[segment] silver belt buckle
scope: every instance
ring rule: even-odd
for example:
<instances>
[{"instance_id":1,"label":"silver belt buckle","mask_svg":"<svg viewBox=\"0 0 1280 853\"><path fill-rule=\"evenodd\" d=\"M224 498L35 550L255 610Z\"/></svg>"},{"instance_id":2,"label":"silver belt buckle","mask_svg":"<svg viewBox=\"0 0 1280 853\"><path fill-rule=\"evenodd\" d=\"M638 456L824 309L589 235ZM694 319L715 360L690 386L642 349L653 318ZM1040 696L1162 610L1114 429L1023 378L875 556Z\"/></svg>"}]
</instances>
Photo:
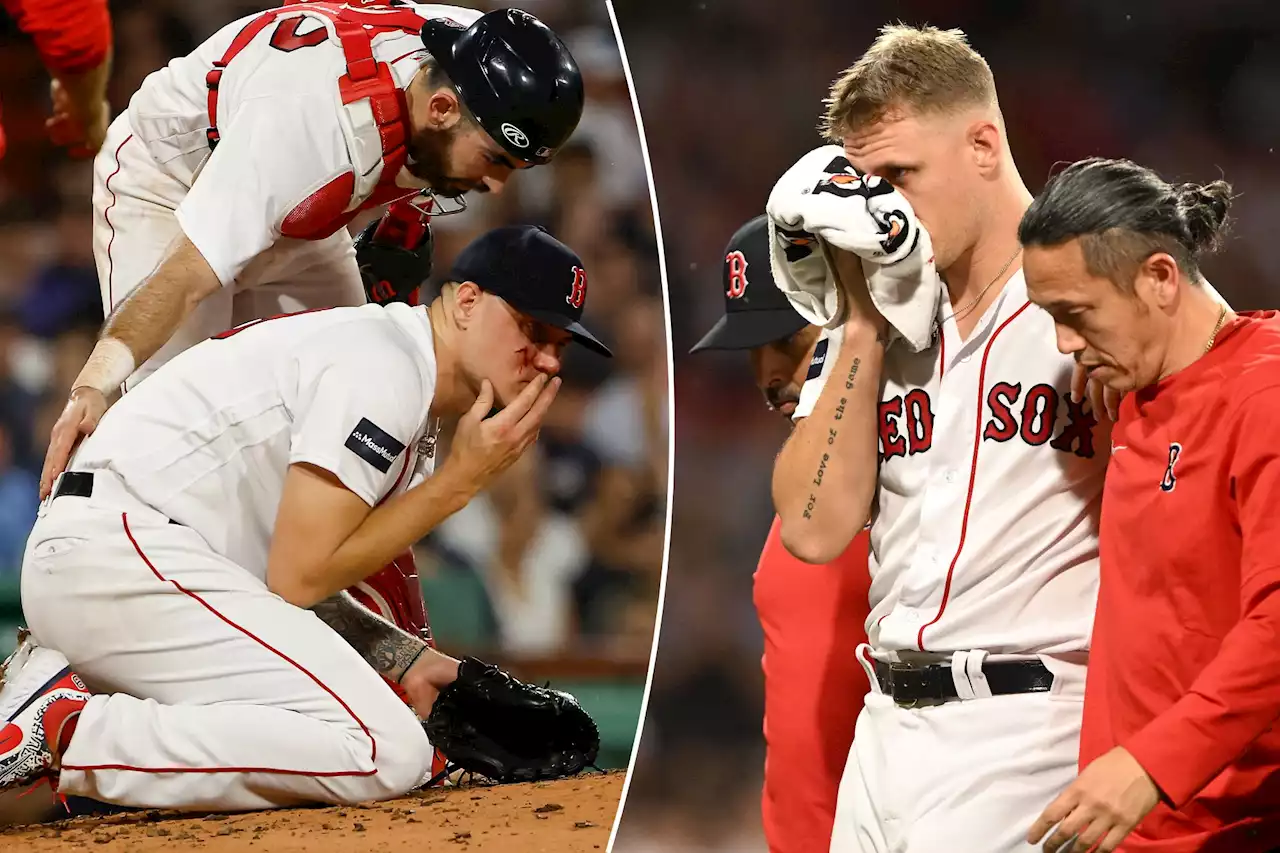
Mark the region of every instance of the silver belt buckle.
<instances>
[{"instance_id":1,"label":"silver belt buckle","mask_svg":"<svg viewBox=\"0 0 1280 853\"><path fill-rule=\"evenodd\" d=\"M919 698L909 699L899 699L895 691L893 702L899 707L907 709L930 707L946 704L946 699ZM925 665L915 665L899 662L889 662L890 674L890 686L895 688L894 675L900 673L909 674L923 670Z\"/></svg>"},{"instance_id":2,"label":"silver belt buckle","mask_svg":"<svg viewBox=\"0 0 1280 853\"><path fill-rule=\"evenodd\" d=\"M896 681L895 676L899 673L907 673L911 671L912 667L901 662L895 661L889 662L889 676L890 688L894 691L893 700L898 707L910 709L918 706L919 700L914 699L910 700L900 699L896 694Z\"/></svg>"}]
</instances>

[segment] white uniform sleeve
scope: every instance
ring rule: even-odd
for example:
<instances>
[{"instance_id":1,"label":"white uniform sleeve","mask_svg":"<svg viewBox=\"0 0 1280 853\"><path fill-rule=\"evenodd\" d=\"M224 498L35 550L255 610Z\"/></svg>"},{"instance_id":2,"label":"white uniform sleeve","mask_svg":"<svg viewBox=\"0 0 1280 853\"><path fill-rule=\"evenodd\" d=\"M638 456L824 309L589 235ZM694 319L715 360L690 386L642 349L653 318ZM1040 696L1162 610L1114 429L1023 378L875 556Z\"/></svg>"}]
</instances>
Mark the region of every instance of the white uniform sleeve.
<instances>
[{"instance_id":1,"label":"white uniform sleeve","mask_svg":"<svg viewBox=\"0 0 1280 853\"><path fill-rule=\"evenodd\" d=\"M220 140L176 212L180 226L226 287L232 284L248 263L280 238L282 222L297 208L314 203L322 189L341 195L344 173L353 173L333 95L313 92L258 96L242 100L226 115L219 115ZM340 212L349 203L352 182L337 208Z\"/></svg>"},{"instance_id":2,"label":"white uniform sleeve","mask_svg":"<svg viewBox=\"0 0 1280 853\"><path fill-rule=\"evenodd\" d=\"M376 505L405 476L412 450L408 446L421 426L428 402L422 390L427 386L411 356L391 346L359 348L331 344L328 357L308 348L299 354L298 395L293 416L290 464L306 462L329 471L370 506ZM371 378L368 365L377 364L377 375Z\"/></svg>"},{"instance_id":3,"label":"white uniform sleeve","mask_svg":"<svg viewBox=\"0 0 1280 853\"><path fill-rule=\"evenodd\" d=\"M816 345L792 420L797 421L810 415L837 359L843 337L843 325L832 329L824 328Z\"/></svg>"}]
</instances>

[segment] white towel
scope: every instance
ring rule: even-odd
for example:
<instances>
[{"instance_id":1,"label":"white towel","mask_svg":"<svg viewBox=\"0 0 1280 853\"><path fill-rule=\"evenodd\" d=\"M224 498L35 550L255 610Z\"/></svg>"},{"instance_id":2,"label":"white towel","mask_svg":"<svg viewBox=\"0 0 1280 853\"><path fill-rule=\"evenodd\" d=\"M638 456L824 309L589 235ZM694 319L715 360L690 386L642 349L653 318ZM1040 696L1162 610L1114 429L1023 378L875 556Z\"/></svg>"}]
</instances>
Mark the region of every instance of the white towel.
<instances>
[{"instance_id":1,"label":"white towel","mask_svg":"<svg viewBox=\"0 0 1280 853\"><path fill-rule=\"evenodd\" d=\"M845 250L857 255L873 302L891 326L891 338L900 337L916 352L931 346L942 285L935 267L931 242L906 199L889 184L876 176L863 176L853 169L840 146L826 145L807 153L778 180L767 203L773 278L799 314L814 324L829 328L840 325L846 317L845 286L860 286L860 282L840 282L831 249Z\"/></svg>"}]
</instances>

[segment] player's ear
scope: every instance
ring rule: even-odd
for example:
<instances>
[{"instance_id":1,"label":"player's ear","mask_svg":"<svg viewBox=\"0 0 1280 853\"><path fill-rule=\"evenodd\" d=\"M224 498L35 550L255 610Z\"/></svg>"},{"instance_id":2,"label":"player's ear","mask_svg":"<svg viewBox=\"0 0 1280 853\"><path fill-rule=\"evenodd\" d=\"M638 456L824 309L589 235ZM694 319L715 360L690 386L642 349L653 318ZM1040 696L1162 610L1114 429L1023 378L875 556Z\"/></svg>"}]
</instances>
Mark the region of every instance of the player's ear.
<instances>
[{"instance_id":1,"label":"player's ear","mask_svg":"<svg viewBox=\"0 0 1280 853\"><path fill-rule=\"evenodd\" d=\"M1180 277L1180 271L1176 260L1167 252L1156 252L1144 260L1139 266L1135 276L1134 289L1139 296L1159 309L1168 309L1176 302Z\"/></svg>"},{"instance_id":2,"label":"player's ear","mask_svg":"<svg viewBox=\"0 0 1280 853\"><path fill-rule=\"evenodd\" d=\"M985 175L994 171L998 167L1002 143L998 126L992 121L986 118L973 121L968 127L966 138L976 164L981 172Z\"/></svg>"},{"instance_id":3,"label":"player's ear","mask_svg":"<svg viewBox=\"0 0 1280 853\"><path fill-rule=\"evenodd\" d=\"M463 282L455 285L453 292L453 319L458 328L466 330L474 321L482 292L474 282Z\"/></svg>"},{"instance_id":4,"label":"player's ear","mask_svg":"<svg viewBox=\"0 0 1280 853\"><path fill-rule=\"evenodd\" d=\"M460 102L456 93L447 88L439 88L431 92L428 101L428 120L432 129L442 131L451 129L457 125L463 118Z\"/></svg>"}]
</instances>

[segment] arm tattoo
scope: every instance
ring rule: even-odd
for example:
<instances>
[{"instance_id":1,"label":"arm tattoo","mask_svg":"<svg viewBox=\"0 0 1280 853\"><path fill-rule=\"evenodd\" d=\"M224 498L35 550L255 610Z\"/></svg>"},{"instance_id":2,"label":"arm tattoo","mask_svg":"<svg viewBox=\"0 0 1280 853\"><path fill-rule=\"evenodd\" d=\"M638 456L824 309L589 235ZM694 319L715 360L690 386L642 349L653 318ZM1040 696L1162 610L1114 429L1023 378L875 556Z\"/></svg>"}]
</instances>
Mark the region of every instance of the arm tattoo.
<instances>
[{"instance_id":1,"label":"arm tattoo","mask_svg":"<svg viewBox=\"0 0 1280 853\"><path fill-rule=\"evenodd\" d=\"M821 487L826 469L830 459L830 453L825 451L819 461L819 465L812 483L815 490ZM855 379L860 367L860 359L854 358L845 382L845 390L852 390L855 384ZM804 519L812 519L812 514L817 502L817 491L810 493L803 515ZM847 397L841 395L833 420L841 420L844 415L848 401ZM827 446L834 445L839 431L833 427L828 427Z\"/></svg>"},{"instance_id":2,"label":"arm tattoo","mask_svg":"<svg viewBox=\"0 0 1280 853\"><path fill-rule=\"evenodd\" d=\"M321 619L340 635L380 674L397 682L423 650L425 643L361 605L346 592L341 592L311 607Z\"/></svg>"}]
</instances>

